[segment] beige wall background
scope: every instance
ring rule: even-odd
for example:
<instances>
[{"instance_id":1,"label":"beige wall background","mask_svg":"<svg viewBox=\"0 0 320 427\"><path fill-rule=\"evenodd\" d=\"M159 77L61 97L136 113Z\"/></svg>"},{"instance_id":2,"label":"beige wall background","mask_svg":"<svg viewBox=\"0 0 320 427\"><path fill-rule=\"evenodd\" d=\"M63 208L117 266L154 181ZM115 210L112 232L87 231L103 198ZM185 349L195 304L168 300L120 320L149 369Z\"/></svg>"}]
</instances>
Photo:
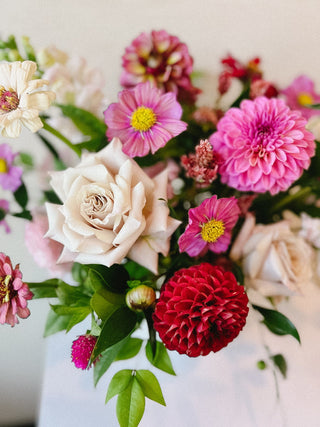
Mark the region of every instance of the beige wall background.
<instances>
[{"instance_id":1,"label":"beige wall background","mask_svg":"<svg viewBox=\"0 0 320 427\"><path fill-rule=\"evenodd\" d=\"M320 0L113 0L1 0L1 17L0 36L5 38L12 33L18 37L25 35L29 36L34 46L39 49L53 44L71 55L75 54L85 57L90 65L99 67L106 78L105 94L113 102L119 89L119 79L121 68L121 57L125 48L140 32L155 29L164 29L178 36L187 44L194 59L195 70L203 72L204 76L199 82L204 92L201 102L213 106L216 89L216 78L220 68L219 59L228 52L245 61L253 56L259 55L262 59L262 65L267 79L277 82L281 86L288 85L298 74L305 73L315 80L320 92L320 27L319 22ZM31 303L32 317L12 329L8 326L0 326L0 425L9 425L13 421L30 420L36 417L44 366L45 344L42 334L47 308L47 303L37 301ZM0 229L0 250L9 254L15 263L20 262L26 281L45 279L46 273L35 266L31 257L24 248L23 241L24 228L22 221L13 220L9 222L13 231L8 237ZM24 133L15 147L30 150L38 157L38 150L31 135Z\"/></svg>"}]
</instances>

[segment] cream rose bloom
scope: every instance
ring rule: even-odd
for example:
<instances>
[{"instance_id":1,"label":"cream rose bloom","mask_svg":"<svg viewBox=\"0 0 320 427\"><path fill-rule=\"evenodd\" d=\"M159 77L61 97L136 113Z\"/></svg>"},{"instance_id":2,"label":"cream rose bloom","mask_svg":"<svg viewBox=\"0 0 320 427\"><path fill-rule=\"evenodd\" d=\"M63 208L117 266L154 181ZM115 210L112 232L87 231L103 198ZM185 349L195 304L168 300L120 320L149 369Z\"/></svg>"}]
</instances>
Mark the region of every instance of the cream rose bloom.
<instances>
[{"instance_id":1,"label":"cream rose bloom","mask_svg":"<svg viewBox=\"0 0 320 427\"><path fill-rule=\"evenodd\" d=\"M136 162L122 152L122 144L118 138L114 138L107 147L97 153L84 154L78 166L59 172L52 172L51 184L63 204L46 204L49 223L47 236L63 244L64 248L58 262L74 261L85 264L92 263L110 266L128 257L156 273L158 266L158 253L168 254L171 235L181 222L169 217L169 210L166 203L168 174L166 170L151 179L143 171Z\"/></svg>"},{"instance_id":2,"label":"cream rose bloom","mask_svg":"<svg viewBox=\"0 0 320 427\"><path fill-rule=\"evenodd\" d=\"M231 249L230 256L234 261L241 261L246 286L254 289L265 296L289 296L301 292L302 287L311 281L313 275L312 264L313 253L311 247L307 244L303 238L293 233L290 229L289 223L285 221L281 221L277 223L268 225L256 225L254 215L248 215L240 232Z\"/></svg>"}]
</instances>

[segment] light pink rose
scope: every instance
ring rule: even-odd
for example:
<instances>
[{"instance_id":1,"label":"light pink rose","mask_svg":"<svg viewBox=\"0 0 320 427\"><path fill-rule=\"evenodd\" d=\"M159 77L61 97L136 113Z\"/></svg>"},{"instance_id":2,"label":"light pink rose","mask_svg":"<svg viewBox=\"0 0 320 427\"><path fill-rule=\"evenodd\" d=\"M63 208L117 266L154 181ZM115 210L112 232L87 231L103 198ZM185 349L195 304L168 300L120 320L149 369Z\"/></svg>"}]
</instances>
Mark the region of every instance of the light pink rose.
<instances>
[{"instance_id":1,"label":"light pink rose","mask_svg":"<svg viewBox=\"0 0 320 427\"><path fill-rule=\"evenodd\" d=\"M169 210L166 203L168 175L166 169L151 180L131 157L123 153L121 141L115 137L107 147L97 153L84 154L78 166L59 172L52 172L51 184L63 204L47 204L49 224L48 236L64 245L59 262L75 261L86 264L95 263L109 266L121 262L126 256L157 273L159 252L166 256L169 250L170 237L181 222L169 217Z\"/></svg>"},{"instance_id":2,"label":"light pink rose","mask_svg":"<svg viewBox=\"0 0 320 427\"><path fill-rule=\"evenodd\" d=\"M304 286L311 281L313 273L312 266L312 249L303 238L293 233L290 229L289 223L285 221L281 221L277 223L268 225L256 225L254 216L250 214L247 217L241 230L231 249L230 256L234 261L240 261L244 272L246 286L251 287L259 291L263 296L289 296L301 292Z\"/></svg>"},{"instance_id":3,"label":"light pink rose","mask_svg":"<svg viewBox=\"0 0 320 427\"><path fill-rule=\"evenodd\" d=\"M40 212L33 212L33 220L26 223L25 230L25 243L28 250L33 257L36 264L43 268L45 268L50 272L52 276L58 277L62 277L67 273L71 271L72 263L56 264L63 248L61 244L49 238L44 237L48 229L48 221L46 213L38 211Z\"/></svg>"}]
</instances>

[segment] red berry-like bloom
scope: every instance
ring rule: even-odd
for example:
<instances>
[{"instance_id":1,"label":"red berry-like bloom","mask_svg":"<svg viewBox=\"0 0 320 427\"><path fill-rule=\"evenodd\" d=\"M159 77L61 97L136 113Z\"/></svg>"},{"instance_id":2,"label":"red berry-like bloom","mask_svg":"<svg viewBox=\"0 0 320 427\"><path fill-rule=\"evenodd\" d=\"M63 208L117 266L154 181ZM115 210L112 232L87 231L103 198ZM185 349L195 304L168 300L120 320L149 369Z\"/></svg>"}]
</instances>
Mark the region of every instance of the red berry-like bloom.
<instances>
[{"instance_id":1,"label":"red berry-like bloom","mask_svg":"<svg viewBox=\"0 0 320 427\"><path fill-rule=\"evenodd\" d=\"M226 346L236 337L245 325L248 312L248 298L242 286L238 284L233 272L225 271L222 267L214 266L208 263L201 264L177 271L174 275L163 287L153 315L154 326L165 346L170 350L175 350L190 357L196 357L202 355L207 355L210 351L216 352Z\"/></svg>"},{"instance_id":2,"label":"red berry-like bloom","mask_svg":"<svg viewBox=\"0 0 320 427\"><path fill-rule=\"evenodd\" d=\"M73 341L72 346L71 358L76 367L84 370L91 367L88 366L90 358L98 338L92 335L87 334L85 335L80 335L77 339Z\"/></svg>"}]
</instances>

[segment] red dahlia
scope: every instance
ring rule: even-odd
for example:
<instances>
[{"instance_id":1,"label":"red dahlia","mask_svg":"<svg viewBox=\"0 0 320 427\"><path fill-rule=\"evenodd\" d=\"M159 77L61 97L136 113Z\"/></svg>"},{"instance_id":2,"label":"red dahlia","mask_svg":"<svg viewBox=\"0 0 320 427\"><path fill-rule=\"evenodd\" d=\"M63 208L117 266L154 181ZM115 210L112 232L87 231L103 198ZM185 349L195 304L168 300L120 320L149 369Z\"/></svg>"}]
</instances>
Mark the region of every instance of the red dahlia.
<instances>
[{"instance_id":1,"label":"red dahlia","mask_svg":"<svg viewBox=\"0 0 320 427\"><path fill-rule=\"evenodd\" d=\"M248 298L242 286L238 284L233 272L225 271L222 267L214 266L208 263L201 264L177 271L174 275L163 287L153 315L154 326L165 346L170 350L175 350L182 354L186 354L191 357L196 357L200 355L206 355L211 351L216 352L229 344L239 333L245 325L248 312Z\"/></svg>"}]
</instances>

